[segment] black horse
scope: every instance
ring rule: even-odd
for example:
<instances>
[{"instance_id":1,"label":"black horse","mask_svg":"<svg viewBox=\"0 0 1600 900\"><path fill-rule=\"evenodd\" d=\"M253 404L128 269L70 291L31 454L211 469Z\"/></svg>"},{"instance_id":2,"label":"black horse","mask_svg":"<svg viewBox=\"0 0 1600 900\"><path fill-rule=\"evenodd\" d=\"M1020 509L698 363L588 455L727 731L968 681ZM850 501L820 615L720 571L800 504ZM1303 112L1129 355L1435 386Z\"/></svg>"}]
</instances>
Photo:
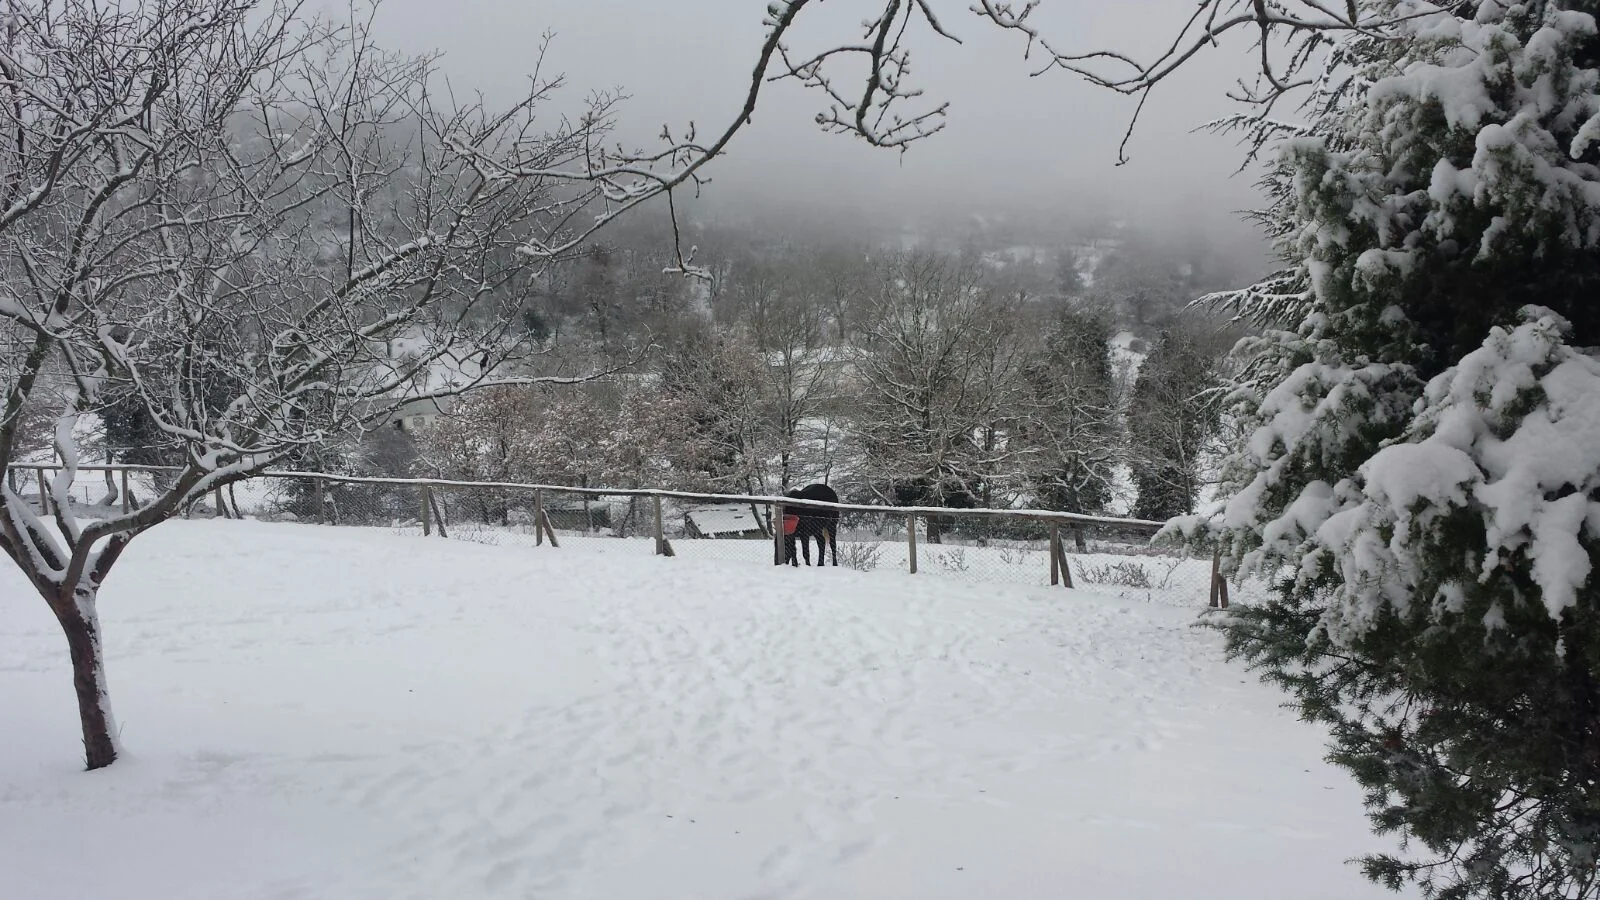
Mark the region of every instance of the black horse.
<instances>
[{"instance_id":1,"label":"black horse","mask_svg":"<svg viewBox=\"0 0 1600 900\"><path fill-rule=\"evenodd\" d=\"M795 553L797 540L807 566L811 565L809 549L810 542L814 539L818 547L818 566L826 565L826 549L832 548L833 566L838 567L836 536L839 513L837 509L801 506L785 508L786 515L798 516L798 521L792 532L785 530L785 549L787 562L794 566L800 565ZM839 497L833 489L823 484L812 484L798 490L790 490L786 496L797 499L835 503L839 502Z\"/></svg>"}]
</instances>

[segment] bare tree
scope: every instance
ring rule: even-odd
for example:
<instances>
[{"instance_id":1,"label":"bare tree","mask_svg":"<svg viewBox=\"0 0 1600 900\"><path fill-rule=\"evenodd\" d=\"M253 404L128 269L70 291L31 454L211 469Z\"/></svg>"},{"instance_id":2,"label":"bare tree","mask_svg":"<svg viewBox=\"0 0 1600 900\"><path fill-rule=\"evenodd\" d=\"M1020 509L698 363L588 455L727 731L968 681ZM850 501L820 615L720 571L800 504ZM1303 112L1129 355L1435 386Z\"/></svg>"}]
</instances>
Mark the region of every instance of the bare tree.
<instances>
[{"instance_id":1,"label":"bare tree","mask_svg":"<svg viewBox=\"0 0 1600 900\"><path fill-rule=\"evenodd\" d=\"M851 339L856 319L860 314L862 302L862 287L867 282L869 270L865 248L832 247L819 249L807 260L808 289L818 295L818 301L835 326L835 339L841 344Z\"/></svg>"},{"instance_id":2,"label":"bare tree","mask_svg":"<svg viewBox=\"0 0 1600 900\"><path fill-rule=\"evenodd\" d=\"M826 96L828 105L815 119L824 130L854 135L877 146L901 149L940 130L949 104L924 95L911 79L911 51L921 34L956 43L962 42L946 13L966 13L1023 39L1026 58L1038 62L1034 75L1059 69L1099 87L1139 98L1123 140L1125 150L1148 95L1202 52L1219 49L1234 32L1250 35L1249 53L1259 60L1254 80L1239 82L1230 96L1249 108L1227 124L1250 126L1254 147L1259 150L1275 133L1294 128L1273 115L1287 97L1315 95L1318 103L1336 101L1339 86L1330 94L1321 78L1320 60L1339 34L1354 33L1378 39L1394 36L1407 20L1438 14L1426 4L1312 0L1198 0L1169 43L1144 59L1112 48L1073 48L1049 35L1036 19L1041 0L973 0L959 3L936 0L872 0L857 39L840 43L824 42L820 50L797 50L786 41L806 8L819 0L779 0L768 5L768 33L755 73L750 102L763 80L795 80ZM857 69L842 77L836 71L853 63Z\"/></svg>"},{"instance_id":3,"label":"bare tree","mask_svg":"<svg viewBox=\"0 0 1600 900\"><path fill-rule=\"evenodd\" d=\"M539 403L532 393L519 387L503 386L473 391L459 400L449 412L420 433L418 442L419 464L428 474L445 479L507 482L530 479L533 475L533 466L528 454L532 436L540 429Z\"/></svg>"},{"instance_id":4,"label":"bare tree","mask_svg":"<svg viewBox=\"0 0 1600 900\"><path fill-rule=\"evenodd\" d=\"M680 484L701 488L746 491L759 487L768 449L762 356L750 344L733 333L707 325L687 332L684 339L666 351L659 383L649 399L664 433L675 436L662 455Z\"/></svg>"},{"instance_id":5,"label":"bare tree","mask_svg":"<svg viewBox=\"0 0 1600 900\"><path fill-rule=\"evenodd\" d=\"M839 354L822 340L826 313L817 297L791 292L778 301L768 318L768 339L770 347L765 357L763 390L774 471L763 489L783 491L826 476L829 459L828 434L818 432L828 427L814 420L835 397L838 389L837 367Z\"/></svg>"},{"instance_id":6,"label":"bare tree","mask_svg":"<svg viewBox=\"0 0 1600 900\"><path fill-rule=\"evenodd\" d=\"M609 402L593 393L581 390L549 397L533 415L523 448L529 471L525 477L540 483L569 484L584 487L613 483L610 479L621 467L615 465L613 441L619 422L618 402Z\"/></svg>"},{"instance_id":7,"label":"bare tree","mask_svg":"<svg viewBox=\"0 0 1600 900\"><path fill-rule=\"evenodd\" d=\"M729 329L742 324L748 331L757 348L764 350L769 348L772 312L784 296L785 284L793 272L785 272L781 261L759 258L753 251L733 261L724 279L725 285L720 294L720 308L716 310L718 324Z\"/></svg>"},{"instance_id":8,"label":"bare tree","mask_svg":"<svg viewBox=\"0 0 1600 900\"><path fill-rule=\"evenodd\" d=\"M572 288L577 306L583 310L593 334L603 349L610 346L616 330L617 319L621 316L624 299L620 293L615 255L613 249L596 243L585 253Z\"/></svg>"},{"instance_id":9,"label":"bare tree","mask_svg":"<svg viewBox=\"0 0 1600 900\"><path fill-rule=\"evenodd\" d=\"M1137 494L1133 514L1139 518L1162 519L1193 512L1202 486L1200 462L1209 442L1217 434L1221 396L1214 356L1207 354L1187 332L1174 328L1163 331L1143 365L1134 384L1127 413L1133 475Z\"/></svg>"},{"instance_id":10,"label":"bare tree","mask_svg":"<svg viewBox=\"0 0 1600 900\"><path fill-rule=\"evenodd\" d=\"M575 250L602 223L664 189L662 180L639 180L652 155L599 157L613 99L598 95L584 115L544 130L534 115L560 81L535 74L527 96L503 109L447 103L434 90L433 60L386 54L370 43L366 21L340 23L304 17L293 0L155 0L131 5L74 0L14 0L0 35L0 341L8 354L1 372L0 461L9 469L24 451L29 423L48 416L60 470L38 506L0 480L0 545L52 609L68 639L88 767L108 766L118 755L101 650L97 592L133 539L209 492L344 433L384 420L399 403L486 385L578 380L570 377L516 375L513 365L531 349L517 329L517 308L541 266ZM111 403L131 404L151 420L180 463L147 504L127 514L75 507L69 495L83 454L78 423Z\"/></svg>"},{"instance_id":11,"label":"bare tree","mask_svg":"<svg viewBox=\"0 0 1600 900\"><path fill-rule=\"evenodd\" d=\"M1024 375L1027 393L1023 418L1025 438L1041 449L1034 465L1037 501L1056 509L1093 514L1102 513L1112 497L1114 467L1125 457L1109 348L1110 328L1106 318L1086 310L1061 310L1038 344L1031 346Z\"/></svg>"},{"instance_id":12,"label":"bare tree","mask_svg":"<svg viewBox=\"0 0 1600 900\"><path fill-rule=\"evenodd\" d=\"M1022 441L1014 440L1023 358L1014 327L1018 322L1015 311L984 285L980 268L971 262L924 254L898 258L880 274L882 285L855 359L860 385L854 425L866 457L868 478L884 498L901 503L967 506L979 501L996 502L996 485L1019 486L1027 473L1020 460L1037 452ZM938 541L937 523L930 526L930 540Z\"/></svg>"}]
</instances>

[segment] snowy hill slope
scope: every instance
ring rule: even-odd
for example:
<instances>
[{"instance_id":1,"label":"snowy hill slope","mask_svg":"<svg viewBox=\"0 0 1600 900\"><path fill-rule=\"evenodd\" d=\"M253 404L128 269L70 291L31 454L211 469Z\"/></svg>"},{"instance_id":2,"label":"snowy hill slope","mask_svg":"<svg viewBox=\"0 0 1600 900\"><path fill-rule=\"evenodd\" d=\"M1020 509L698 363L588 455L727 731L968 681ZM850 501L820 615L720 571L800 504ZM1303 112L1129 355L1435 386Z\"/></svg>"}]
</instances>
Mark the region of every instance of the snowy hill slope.
<instances>
[{"instance_id":1,"label":"snowy hill slope","mask_svg":"<svg viewBox=\"0 0 1600 900\"><path fill-rule=\"evenodd\" d=\"M1321 763L1318 736L1277 707L1278 695L1221 661L1217 636L1190 628L1194 612L1074 592L870 573L479 546L343 528L215 521L168 523L140 540L102 594L112 689L128 755L105 772L80 773L64 646L48 613L10 570L0 570L0 853L6 897L207 900L214 898L801 898L1350 898L1383 896L1341 860L1374 849L1349 780Z\"/></svg>"}]
</instances>

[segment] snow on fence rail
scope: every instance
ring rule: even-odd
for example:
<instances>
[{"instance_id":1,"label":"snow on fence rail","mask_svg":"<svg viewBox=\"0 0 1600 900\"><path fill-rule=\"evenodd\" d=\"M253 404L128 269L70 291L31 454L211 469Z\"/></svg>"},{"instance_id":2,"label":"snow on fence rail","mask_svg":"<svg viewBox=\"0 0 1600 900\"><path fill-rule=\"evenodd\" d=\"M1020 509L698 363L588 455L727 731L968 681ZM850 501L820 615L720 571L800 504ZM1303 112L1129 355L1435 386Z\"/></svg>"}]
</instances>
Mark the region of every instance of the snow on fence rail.
<instances>
[{"instance_id":1,"label":"snow on fence rail","mask_svg":"<svg viewBox=\"0 0 1600 900\"><path fill-rule=\"evenodd\" d=\"M827 562L860 570L884 569L984 581L1002 581L1084 588L1173 605L1226 607L1232 598L1259 596L1263 584L1231 581L1218 573L1216 559L1196 556L1183 548L1151 545L1162 522L1029 509L961 509L816 502L775 496L426 479L374 478L288 471L273 471L220 490L190 507L189 514L390 528L399 532L501 545L586 547L601 552L637 552L772 565L787 559L780 521L786 508L834 509L839 515L837 535ZM160 466L83 466L73 491L74 501L131 509L169 469ZM17 474L31 470L42 486L57 465L10 466L13 489L27 493Z\"/></svg>"}]
</instances>

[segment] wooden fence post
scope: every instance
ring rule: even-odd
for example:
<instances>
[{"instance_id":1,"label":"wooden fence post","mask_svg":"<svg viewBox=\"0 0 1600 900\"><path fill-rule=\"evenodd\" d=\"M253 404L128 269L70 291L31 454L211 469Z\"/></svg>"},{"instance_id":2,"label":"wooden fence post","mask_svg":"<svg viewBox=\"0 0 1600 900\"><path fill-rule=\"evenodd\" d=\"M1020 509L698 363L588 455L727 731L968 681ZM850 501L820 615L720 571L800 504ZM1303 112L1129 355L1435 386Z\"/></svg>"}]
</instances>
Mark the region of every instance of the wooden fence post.
<instances>
[{"instance_id":1,"label":"wooden fence post","mask_svg":"<svg viewBox=\"0 0 1600 900\"><path fill-rule=\"evenodd\" d=\"M1208 608L1218 608L1219 600L1220 554L1220 547L1214 553L1210 575L1208 597Z\"/></svg>"},{"instance_id":2,"label":"wooden fence post","mask_svg":"<svg viewBox=\"0 0 1600 900\"><path fill-rule=\"evenodd\" d=\"M430 512L431 486L425 483L419 487L419 513L424 536L431 536Z\"/></svg>"},{"instance_id":3,"label":"wooden fence post","mask_svg":"<svg viewBox=\"0 0 1600 900\"><path fill-rule=\"evenodd\" d=\"M907 518L907 530L908 552L909 574L916 574L918 570L916 527L917 519L916 514L909 514Z\"/></svg>"},{"instance_id":4,"label":"wooden fence post","mask_svg":"<svg viewBox=\"0 0 1600 900\"><path fill-rule=\"evenodd\" d=\"M45 467L39 465L36 469L39 490L41 515L49 515L51 511L51 507L47 485L46 472Z\"/></svg>"},{"instance_id":5,"label":"wooden fence post","mask_svg":"<svg viewBox=\"0 0 1600 900\"><path fill-rule=\"evenodd\" d=\"M322 479L317 478L313 480L314 482L314 495L313 500L315 507L315 516L317 524L326 524L325 489Z\"/></svg>"},{"instance_id":6,"label":"wooden fence post","mask_svg":"<svg viewBox=\"0 0 1600 900\"><path fill-rule=\"evenodd\" d=\"M448 538L447 528L435 496L430 488L428 495L428 505L431 510L441 538Z\"/></svg>"},{"instance_id":7,"label":"wooden fence post","mask_svg":"<svg viewBox=\"0 0 1600 900\"><path fill-rule=\"evenodd\" d=\"M1064 547L1058 539L1053 551L1058 560L1058 565L1062 578L1062 583L1064 587L1071 589L1074 585L1068 559Z\"/></svg>"},{"instance_id":8,"label":"wooden fence post","mask_svg":"<svg viewBox=\"0 0 1600 900\"><path fill-rule=\"evenodd\" d=\"M536 539L536 546L542 545L544 537L544 507L542 490L534 490L534 523Z\"/></svg>"},{"instance_id":9,"label":"wooden fence post","mask_svg":"<svg viewBox=\"0 0 1600 900\"><path fill-rule=\"evenodd\" d=\"M788 563L783 521L785 514L785 507L781 504L775 504L770 507L771 511L772 521L770 529L773 536L774 546L774 564L781 566Z\"/></svg>"},{"instance_id":10,"label":"wooden fence post","mask_svg":"<svg viewBox=\"0 0 1600 900\"><path fill-rule=\"evenodd\" d=\"M559 542L549 519L547 511L541 511L538 515L536 526L536 531L542 528L544 537L547 537L552 548L559 548Z\"/></svg>"},{"instance_id":11,"label":"wooden fence post","mask_svg":"<svg viewBox=\"0 0 1600 900\"><path fill-rule=\"evenodd\" d=\"M652 495L653 505L654 530L657 555L670 556L674 555L664 533L663 508L662 499L659 494Z\"/></svg>"},{"instance_id":12,"label":"wooden fence post","mask_svg":"<svg viewBox=\"0 0 1600 900\"><path fill-rule=\"evenodd\" d=\"M1055 586L1060 583L1060 557L1058 551L1060 545L1059 524L1052 521L1050 526L1049 539L1050 573L1050 585Z\"/></svg>"},{"instance_id":13,"label":"wooden fence post","mask_svg":"<svg viewBox=\"0 0 1600 900\"><path fill-rule=\"evenodd\" d=\"M121 509L123 514L128 514L132 511L129 487L129 474L128 469L124 468L120 472L120 487Z\"/></svg>"},{"instance_id":14,"label":"wooden fence post","mask_svg":"<svg viewBox=\"0 0 1600 900\"><path fill-rule=\"evenodd\" d=\"M217 517L224 518L232 518L227 507L224 502L223 493L221 487L214 488L213 496Z\"/></svg>"},{"instance_id":15,"label":"wooden fence post","mask_svg":"<svg viewBox=\"0 0 1600 900\"><path fill-rule=\"evenodd\" d=\"M1221 551L1220 546L1214 553L1208 602L1209 608L1229 609L1229 597L1226 579L1220 568Z\"/></svg>"}]
</instances>

